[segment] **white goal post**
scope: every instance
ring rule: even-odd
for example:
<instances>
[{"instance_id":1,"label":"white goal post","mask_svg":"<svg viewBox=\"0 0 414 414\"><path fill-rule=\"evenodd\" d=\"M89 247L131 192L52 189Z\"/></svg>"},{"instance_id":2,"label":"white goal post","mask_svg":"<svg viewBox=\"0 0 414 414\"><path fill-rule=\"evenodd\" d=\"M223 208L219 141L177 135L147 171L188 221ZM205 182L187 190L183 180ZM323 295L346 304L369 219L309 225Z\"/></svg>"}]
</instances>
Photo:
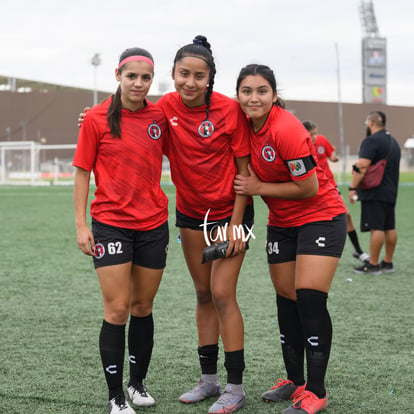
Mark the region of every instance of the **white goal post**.
<instances>
[{"instance_id":1,"label":"white goal post","mask_svg":"<svg viewBox=\"0 0 414 414\"><path fill-rule=\"evenodd\" d=\"M41 185L56 184L73 183L73 170L71 166L71 161L73 157L76 144L59 145L51 145L43 144L33 141L8 141L6 142L0 142L0 184L14 185L19 184Z\"/></svg>"},{"instance_id":2,"label":"white goal post","mask_svg":"<svg viewBox=\"0 0 414 414\"><path fill-rule=\"evenodd\" d=\"M0 185L72 185L74 178L74 169L72 165L76 144L51 145L34 141L0 141ZM171 184L170 172L168 159L164 157L163 163L162 178L161 182L164 184ZM91 180L91 184L94 184L93 174Z\"/></svg>"}]
</instances>

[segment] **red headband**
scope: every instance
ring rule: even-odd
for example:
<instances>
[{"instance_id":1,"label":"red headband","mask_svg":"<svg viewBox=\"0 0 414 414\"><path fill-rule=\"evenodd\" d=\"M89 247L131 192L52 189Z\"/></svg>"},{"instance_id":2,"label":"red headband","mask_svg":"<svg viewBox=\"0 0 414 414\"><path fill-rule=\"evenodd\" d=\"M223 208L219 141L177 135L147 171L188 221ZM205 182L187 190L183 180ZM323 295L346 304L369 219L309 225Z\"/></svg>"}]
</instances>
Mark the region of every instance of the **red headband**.
<instances>
[{"instance_id":1,"label":"red headband","mask_svg":"<svg viewBox=\"0 0 414 414\"><path fill-rule=\"evenodd\" d=\"M149 58L145 56L137 55L133 56L130 56L122 60L119 64L118 69L120 68L127 63L131 62L132 61L140 61L148 63L154 68L154 64L152 60Z\"/></svg>"}]
</instances>

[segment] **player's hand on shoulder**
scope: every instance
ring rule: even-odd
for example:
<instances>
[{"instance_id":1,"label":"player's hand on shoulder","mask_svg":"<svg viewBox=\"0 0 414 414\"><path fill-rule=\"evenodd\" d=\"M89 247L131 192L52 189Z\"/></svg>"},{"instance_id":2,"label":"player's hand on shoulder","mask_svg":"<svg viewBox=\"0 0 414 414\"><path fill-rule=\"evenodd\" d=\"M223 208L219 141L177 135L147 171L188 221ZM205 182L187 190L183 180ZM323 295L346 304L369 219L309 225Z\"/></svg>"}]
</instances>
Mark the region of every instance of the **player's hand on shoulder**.
<instances>
[{"instance_id":1,"label":"player's hand on shoulder","mask_svg":"<svg viewBox=\"0 0 414 414\"><path fill-rule=\"evenodd\" d=\"M80 113L78 118L78 122L77 126L80 127L81 127L82 124L86 115L86 112L90 109L92 108L88 107L88 106L84 108L83 112Z\"/></svg>"}]
</instances>

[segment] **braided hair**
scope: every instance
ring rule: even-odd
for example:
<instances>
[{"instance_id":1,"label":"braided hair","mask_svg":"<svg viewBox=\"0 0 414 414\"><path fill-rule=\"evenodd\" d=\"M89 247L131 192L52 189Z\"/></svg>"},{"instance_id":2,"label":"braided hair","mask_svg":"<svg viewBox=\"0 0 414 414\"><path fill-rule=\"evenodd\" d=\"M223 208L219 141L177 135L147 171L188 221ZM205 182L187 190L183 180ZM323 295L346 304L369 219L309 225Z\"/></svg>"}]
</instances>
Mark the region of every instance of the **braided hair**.
<instances>
[{"instance_id":1,"label":"braided hair","mask_svg":"<svg viewBox=\"0 0 414 414\"><path fill-rule=\"evenodd\" d=\"M214 58L212 54L211 46L206 37L202 35L197 35L193 40L193 42L184 46L177 51L174 61L173 70L172 72L174 73L176 63L186 57L192 57L196 56L204 60L210 69L209 80L205 97L206 103L206 119L210 118L209 117L209 112L212 92L213 92L214 81L216 72L216 68Z\"/></svg>"},{"instance_id":2,"label":"braided hair","mask_svg":"<svg viewBox=\"0 0 414 414\"><path fill-rule=\"evenodd\" d=\"M120 84L115 93L112 97L112 101L108 109L107 115L107 119L112 137L115 138L121 138L121 124L120 126L121 118L121 89ZM153 61L152 55L146 50L142 48L135 47L133 48L128 48L120 55L119 62L120 63L125 59L131 56L143 56L147 57ZM118 69L118 75L123 71L125 64Z\"/></svg>"}]
</instances>

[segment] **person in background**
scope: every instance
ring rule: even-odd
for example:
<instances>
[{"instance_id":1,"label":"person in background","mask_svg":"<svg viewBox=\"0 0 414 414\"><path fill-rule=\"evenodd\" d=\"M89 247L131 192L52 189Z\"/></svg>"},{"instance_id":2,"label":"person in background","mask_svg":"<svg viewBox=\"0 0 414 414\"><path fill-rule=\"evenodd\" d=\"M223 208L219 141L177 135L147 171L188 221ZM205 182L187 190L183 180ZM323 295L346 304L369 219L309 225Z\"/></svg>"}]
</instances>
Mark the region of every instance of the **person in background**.
<instances>
[{"instance_id":1,"label":"person in background","mask_svg":"<svg viewBox=\"0 0 414 414\"><path fill-rule=\"evenodd\" d=\"M130 375L127 390L132 403L137 406L150 406L155 404L155 400L147 391L143 383L149 366L153 347L154 326L152 312L154 298L157 292L166 262L169 237L168 220L168 201L160 186L164 142L168 135L168 124L162 111L146 99L154 74L154 63L151 54L143 48L129 48L122 53L115 71L119 85L115 94L87 112L80 129L73 164L75 168L74 199L77 240L78 246L85 255L92 256L103 296L104 318L99 337L99 348L109 395L109 414L135 414L134 410L126 400L123 388L123 374L126 324L129 318L128 343ZM91 170L94 174L96 187L95 198L91 201L92 230L88 227L86 215Z\"/></svg>"},{"instance_id":2,"label":"person in background","mask_svg":"<svg viewBox=\"0 0 414 414\"><path fill-rule=\"evenodd\" d=\"M336 188L340 191L333 174L330 168L328 160L332 162L338 162L339 160L335 152L335 148L334 147L325 136L318 134L318 126L312 121L308 120L303 122L304 126L310 134L314 145L317 157L317 160L327 176L328 176ZM358 236L350 213L347 210L347 234L354 248L354 250L352 254L354 258L358 259L364 263L369 261L369 255L363 251L360 245Z\"/></svg>"},{"instance_id":3,"label":"person in background","mask_svg":"<svg viewBox=\"0 0 414 414\"><path fill-rule=\"evenodd\" d=\"M250 176L237 175L234 181L235 193L247 196L260 195L269 208L266 248L270 274L276 293L277 313L283 357L287 375L287 379L278 379L274 387L262 394L262 400L270 402L293 400L293 404L284 410L283 414L316 413L326 408L328 402L324 381L330 353L332 337L332 325L327 306L328 293L346 240L346 208L337 190L315 160L315 151L309 134L298 119L288 111L282 108L277 94L276 81L273 71L268 66L253 64L242 68L237 81L237 97L242 109L250 120L251 132L251 159L249 168ZM305 381L304 364L305 349L306 351L307 373Z\"/></svg>"},{"instance_id":4,"label":"person in background","mask_svg":"<svg viewBox=\"0 0 414 414\"><path fill-rule=\"evenodd\" d=\"M377 275L383 272L388 273L394 272L393 257L397 242L397 233L395 223L395 212L398 190L401 151L398 143L392 135L385 129L386 123L386 115L380 111L373 111L368 114L366 121L367 131L366 136L361 145L359 153L359 158L353 167L353 173L348 195L350 203L354 203L356 198L361 201L361 232L370 232L370 261L359 267L354 268L355 272L362 274L373 274ZM383 159L387 161L382 182L378 187L364 190L357 189L369 166ZM383 260L379 262L381 250L385 244L385 254Z\"/></svg>"},{"instance_id":5,"label":"person in background","mask_svg":"<svg viewBox=\"0 0 414 414\"><path fill-rule=\"evenodd\" d=\"M247 177L250 149L248 123L237 102L213 90L216 68L210 45L205 36L198 35L193 41L178 50L175 57L172 74L176 91L165 95L157 102L157 106L164 111L170 124L170 137L166 153L169 159L172 179L176 187L176 224L178 228L184 255L196 291L196 320L198 332L198 353L202 376L195 387L178 398L183 403L196 403L210 397L220 397L209 409L208 413L231 413L246 405L242 379L244 367L244 332L243 321L236 297L236 287L244 255L246 240L234 230L245 226L252 229L254 212L251 198L243 195L234 195L233 180L237 173ZM216 240L219 229L230 242L226 257L202 264L201 260L204 249L207 245L206 234L213 237L210 242ZM227 371L227 383L221 396L217 368L219 335L222 339L224 350L224 364Z\"/></svg>"}]
</instances>

